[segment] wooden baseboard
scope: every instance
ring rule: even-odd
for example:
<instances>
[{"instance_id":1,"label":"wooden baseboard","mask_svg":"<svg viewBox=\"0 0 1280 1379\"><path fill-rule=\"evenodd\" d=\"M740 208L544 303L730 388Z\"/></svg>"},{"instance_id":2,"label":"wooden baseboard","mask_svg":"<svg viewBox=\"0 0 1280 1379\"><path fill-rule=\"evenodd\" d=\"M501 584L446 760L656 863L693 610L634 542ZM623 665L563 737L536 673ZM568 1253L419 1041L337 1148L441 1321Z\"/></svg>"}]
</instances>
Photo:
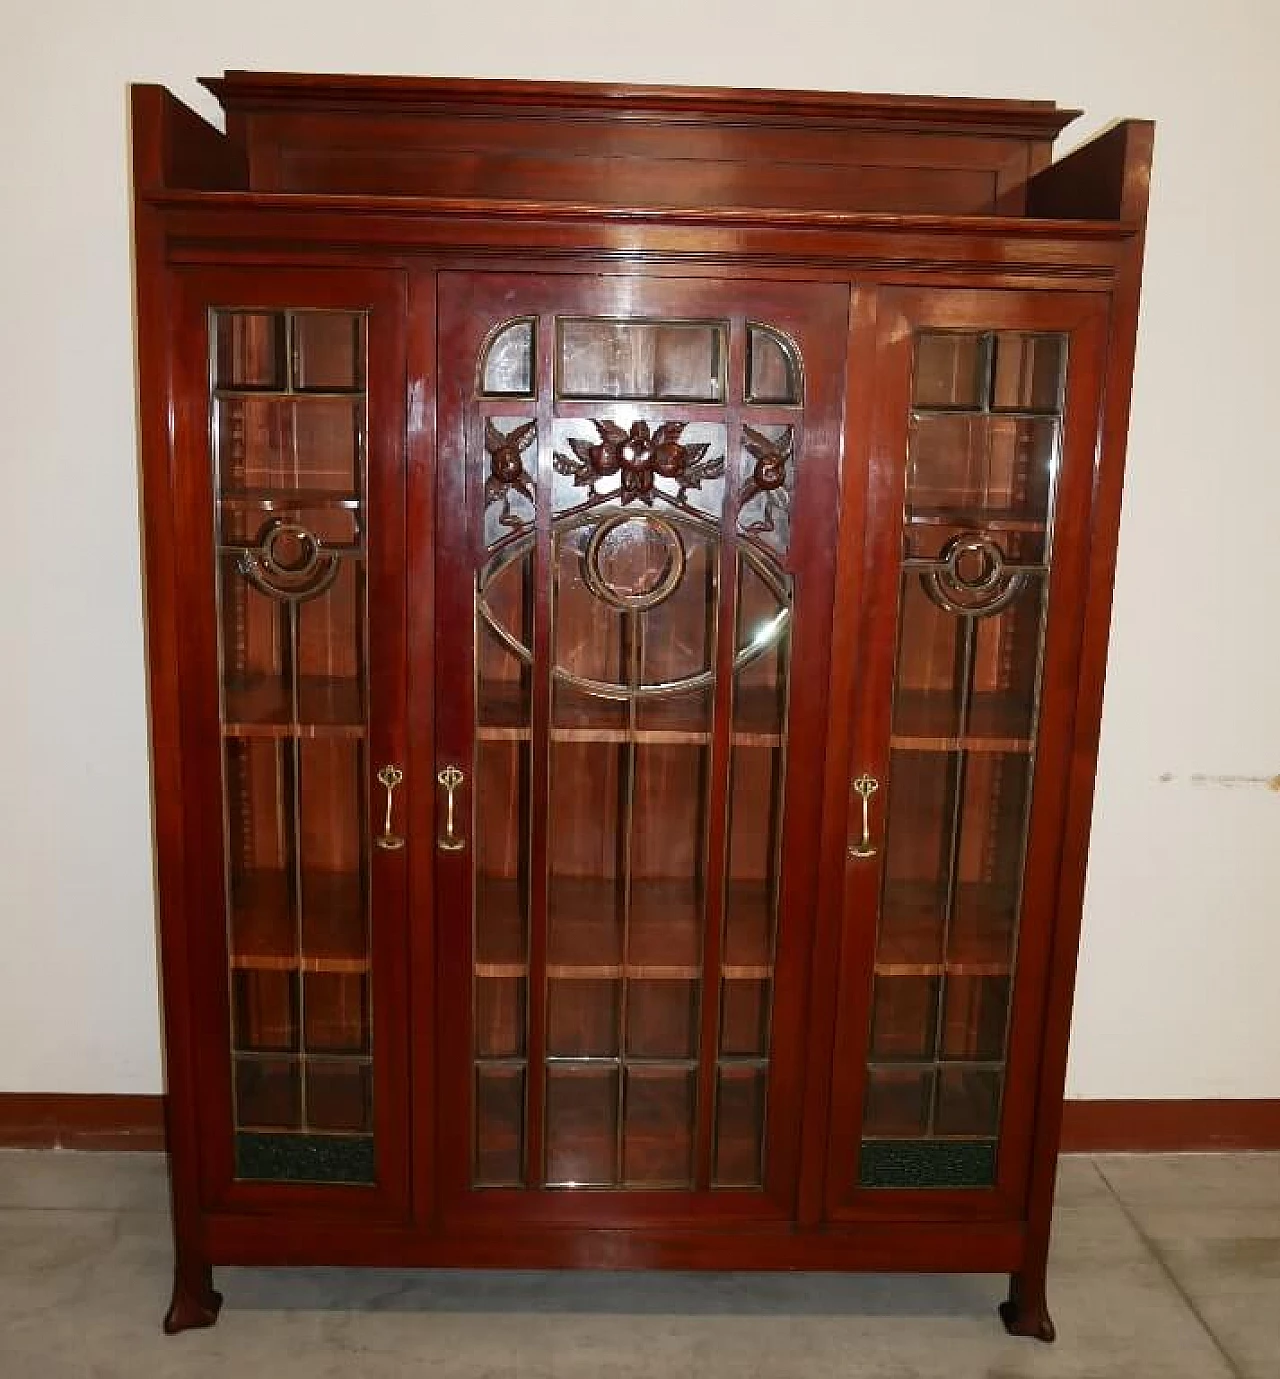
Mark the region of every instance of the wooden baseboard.
<instances>
[{"instance_id":1,"label":"wooden baseboard","mask_svg":"<svg viewBox=\"0 0 1280 1379\"><path fill-rule=\"evenodd\" d=\"M1067 1153L1256 1151L1280 1149L1280 1100L1071 1100L1064 1105L1062 1149ZM164 1149L164 1104L162 1096L91 1094L0 1094L0 1147L159 1151Z\"/></svg>"},{"instance_id":2,"label":"wooden baseboard","mask_svg":"<svg viewBox=\"0 0 1280 1379\"><path fill-rule=\"evenodd\" d=\"M1280 1150L1280 1100L1249 1099L1179 1100L1068 1100L1064 1105L1062 1148L1067 1153L1215 1152Z\"/></svg>"},{"instance_id":3,"label":"wooden baseboard","mask_svg":"<svg viewBox=\"0 0 1280 1379\"><path fill-rule=\"evenodd\" d=\"M164 1099L158 1095L0 1093L0 1148L161 1151L165 1148Z\"/></svg>"}]
</instances>

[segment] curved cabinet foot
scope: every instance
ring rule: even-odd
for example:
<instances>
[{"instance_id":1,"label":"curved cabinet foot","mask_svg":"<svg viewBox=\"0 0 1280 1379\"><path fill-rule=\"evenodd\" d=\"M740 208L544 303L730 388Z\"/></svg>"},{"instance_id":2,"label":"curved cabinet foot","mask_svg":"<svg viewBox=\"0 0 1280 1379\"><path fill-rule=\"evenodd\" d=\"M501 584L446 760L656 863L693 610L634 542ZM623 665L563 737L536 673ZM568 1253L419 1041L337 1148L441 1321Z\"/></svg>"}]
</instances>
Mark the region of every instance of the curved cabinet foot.
<instances>
[{"instance_id":1,"label":"curved cabinet foot","mask_svg":"<svg viewBox=\"0 0 1280 1379\"><path fill-rule=\"evenodd\" d=\"M1012 1335L1032 1337L1046 1343L1055 1341L1056 1331L1047 1307L1044 1280L1032 1281L1021 1275L1015 1274L1011 1276L1009 1299L999 1305L999 1314L1007 1331Z\"/></svg>"},{"instance_id":2,"label":"curved cabinet foot","mask_svg":"<svg viewBox=\"0 0 1280 1379\"><path fill-rule=\"evenodd\" d=\"M212 1288L212 1270L206 1267L195 1271L176 1270L172 1300L163 1324L164 1333L172 1335L188 1329L210 1327L216 1322L223 1296Z\"/></svg>"}]
</instances>

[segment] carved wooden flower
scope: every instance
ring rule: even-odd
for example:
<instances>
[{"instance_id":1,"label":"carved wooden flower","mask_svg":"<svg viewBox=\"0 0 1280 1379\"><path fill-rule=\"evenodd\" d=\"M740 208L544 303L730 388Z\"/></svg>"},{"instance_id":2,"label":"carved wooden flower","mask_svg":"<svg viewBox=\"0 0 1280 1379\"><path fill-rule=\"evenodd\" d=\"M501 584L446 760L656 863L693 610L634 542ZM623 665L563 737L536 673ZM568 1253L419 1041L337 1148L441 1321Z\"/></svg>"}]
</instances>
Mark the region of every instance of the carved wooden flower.
<instances>
[{"instance_id":1,"label":"carved wooden flower","mask_svg":"<svg viewBox=\"0 0 1280 1379\"><path fill-rule=\"evenodd\" d=\"M517 530L524 524L512 511L510 494L514 490L533 503L533 476L524 468L523 455L536 436L536 421L525 422L505 434L490 419L485 420L485 448L490 457L490 474L486 477L484 491L486 509L491 503L502 502L502 510L499 520L501 525Z\"/></svg>"},{"instance_id":2,"label":"carved wooden flower","mask_svg":"<svg viewBox=\"0 0 1280 1379\"><path fill-rule=\"evenodd\" d=\"M704 461L709 443L681 444L679 439L687 423L676 421L666 422L652 432L647 422L638 419L628 430L609 420L593 420L599 437L596 442L574 437L568 439L575 458L557 452L553 466L561 475L572 476L576 486L589 486L596 497L594 486L598 479L620 475L622 503L640 501L652 506L655 475L673 480L679 484L677 501L682 500L689 487L700 487L703 480L720 476L724 471L723 457Z\"/></svg>"}]
</instances>

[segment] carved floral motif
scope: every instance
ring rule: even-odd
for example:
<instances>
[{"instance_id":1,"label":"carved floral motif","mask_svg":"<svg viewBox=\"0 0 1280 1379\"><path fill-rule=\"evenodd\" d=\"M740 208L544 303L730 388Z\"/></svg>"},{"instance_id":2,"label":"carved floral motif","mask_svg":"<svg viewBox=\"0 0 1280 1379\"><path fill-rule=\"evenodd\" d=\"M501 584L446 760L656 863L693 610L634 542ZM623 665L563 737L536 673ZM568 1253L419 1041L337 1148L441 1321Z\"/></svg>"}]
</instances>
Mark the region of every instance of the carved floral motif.
<instances>
[{"instance_id":1,"label":"carved floral motif","mask_svg":"<svg viewBox=\"0 0 1280 1379\"><path fill-rule=\"evenodd\" d=\"M743 487L739 501L741 511L763 494L764 501L758 516L741 527L745 534L762 535L779 532L785 518L789 517L791 465L793 458L793 428L787 425L775 440L744 423L743 430L743 444L755 463Z\"/></svg>"},{"instance_id":2,"label":"carved floral motif","mask_svg":"<svg viewBox=\"0 0 1280 1379\"><path fill-rule=\"evenodd\" d=\"M700 488L703 482L724 475L724 457L705 458L710 443L682 444L679 439L687 424L679 421L665 422L652 432L647 422L638 419L628 430L609 420L593 420L599 439L595 442L573 436L568 440L574 456L556 452L553 465L559 474L572 478L576 487L587 487L592 498L601 497L595 486L599 480L619 476L622 504L638 501L653 506L656 477L674 480L678 486L676 502L683 502L689 488Z\"/></svg>"},{"instance_id":3,"label":"carved floral motif","mask_svg":"<svg viewBox=\"0 0 1280 1379\"><path fill-rule=\"evenodd\" d=\"M524 467L523 454L535 439L537 422L532 420L519 425L507 433L502 432L490 418L485 420L485 448L490 458L490 472L486 479L484 492L486 508L496 502L503 503L498 519L501 526L517 531L528 525L528 521L512 510L512 492L526 498L531 505L534 501L534 478Z\"/></svg>"}]
</instances>

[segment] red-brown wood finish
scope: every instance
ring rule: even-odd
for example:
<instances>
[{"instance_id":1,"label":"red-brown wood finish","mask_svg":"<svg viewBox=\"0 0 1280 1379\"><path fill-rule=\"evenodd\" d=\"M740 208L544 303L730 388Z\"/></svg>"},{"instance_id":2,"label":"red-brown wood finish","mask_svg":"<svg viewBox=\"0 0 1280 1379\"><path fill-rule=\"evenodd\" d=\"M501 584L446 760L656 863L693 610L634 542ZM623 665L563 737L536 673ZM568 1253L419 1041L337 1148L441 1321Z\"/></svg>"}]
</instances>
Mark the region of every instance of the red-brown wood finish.
<instances>
[{"instance_id":1,"label":"red-brown wood finish","mask_svg":"<svg viewBox=\"0 0 1280 1379\"><path fill-rule=\"evenodd\" d=\"M1072 733L1081 621L1077 590L1084 573L1089 506L1101 386L1098 367L1105 337L1106 299L1089 294L1002 294L883 289L879 294L874 415L869 426L871 495L866 516L865 594L853 612L861 619L860 636L851 659L859 678L847 703L854 747L846 762L831 763L833 813L848 796L847 782L862 771L888 779L890 722L899 627L898 556L901 546L913 334L919 329L1060 331L1066 335L1070 360L1047 623L1037 754L1025 870L1006 1093L1002 1109L998 1179L990 1191L853 1189L864 1086L859 1056L870 1017L871 974L884 856L868 861L844 856L844 928L835 1048L827 1207L834 1219L1019 1217L1026 1194L1047 958L1059 864L1066 758ZM857 836L851 819L845 837Z\"/></svg>"},{"instance_id":2,"label":"red-brown wood finish","mask_svg":"<svg viewBox=\"0 0 1280 1379\"><path fill-rule=\"evenodd\" d=\"M1151 147L1149 124L1123 123L1059 164L1049 164L1051 141L1073 114L1046 103L538 83L433 81L232 73L209 84L229 111L222 136L157 87L133 88L140 408L157 867L177 1268L168 1329L210 1324L218 1313L210 1266L225 1263L648 1267L983 1269L1010 1273L1009 1329L1050 1339L1045 1271L1117 533ZM785 882L766 1191L655 1192L472 1191L466 1181L470 1065L467 871L437 849L437 769L469 754L473 562L459 481L469 371L500 283L546 326L559 311L790 319L803 341L830 495L796 522L800 656L788 786ZM236 1182L232 1175L205 312L216 305L370 310L372 763L402 762L406 849L373 858L378 1184L372 1189ZM920 326L1062 330L1072 336L1066 439L1029 862L997 1183L991 1190L854 1190L861 1080L866 1054L876 868L848 861L850 776L886 765L911 329Z\"/></svg>"},{"instance_id":3,"label":"red-brown wood finish","mask_svg":"<svg viewBox=\"0 0 1280 1379\"><path fill-rule=\"evenodd\" d=\"M435 1047L443 1117L461 1130L442 1140L438 1189L446 1228L470 1221L485 1229L507 1231L517 1222L619 1226L657 1222L792 1218L796 1193L809 961L820 797L811 785L821 772L826 716L827 645L833 593L831 568L822 553L834 548L847 292L836 285L601 277L549 274L440 274L439 512L449 514L436 531L438 637L448 652L436 660L436 756L415 769L420 776L453 762L471 772L476 712L473 680L458 670L473 663L473 574L483 549L479 419L472 404L480 348L495 325L515 317L537 317L544 341L553 338L554 315L720 318L731 323L730 373L742 367L746 320L766 322L794 340L807 369L804 407L748 410L740 403L700 410L725 422L731 437L740 422L785 419L803 429L798 453L791 567L796 584L794 659L803 669L791 691L780 926L766 1146L765 1192L706 1191L713 1058L703 1058L699 1097L699 1191L565 1193L468 1189L471 1058L472 881L468 851L439 856L436 865L440 998L434 1033L419 1029L419 1048ZM544 453L555 416L594 415L609 404L553 402L552 349L541 352L538 400L485 400L485 412L513 417L536 413ZM712 761L707 894L719 896L724 875L727 758ZM732 639L720 641L715 741L717 754L727 751ZM543 1070L531 1065L526 1158L535 1167L542 1159ZM543 968L546 918L545 887L534 887L529 973ZM545 990L536 981L530 992L530 1044L540 1048L545 1031ZM703 964L715 972L722 915L714 902L708 906ZM701 1049L709 1049L717 1037L719 1011L711 981L702 1008ZM545 683L533 692L533 739L542 741L550 710ZM531 795L536 801L549 799L545 753L533 752ZM532 820L534 858L545 854L548 811L535 805ZM540 529L549 531L549 466L544 465L538 496ZM543 637L550 622L544 581L538 585L535 639ZM696 404L659 404L681 418L699 412ZM535 661L546 664L546 647L535 640ZM722 578L720 599L728 599L730 581ZM729 490L737 482L730 453Z\"/></svg>"}]
</instances>

